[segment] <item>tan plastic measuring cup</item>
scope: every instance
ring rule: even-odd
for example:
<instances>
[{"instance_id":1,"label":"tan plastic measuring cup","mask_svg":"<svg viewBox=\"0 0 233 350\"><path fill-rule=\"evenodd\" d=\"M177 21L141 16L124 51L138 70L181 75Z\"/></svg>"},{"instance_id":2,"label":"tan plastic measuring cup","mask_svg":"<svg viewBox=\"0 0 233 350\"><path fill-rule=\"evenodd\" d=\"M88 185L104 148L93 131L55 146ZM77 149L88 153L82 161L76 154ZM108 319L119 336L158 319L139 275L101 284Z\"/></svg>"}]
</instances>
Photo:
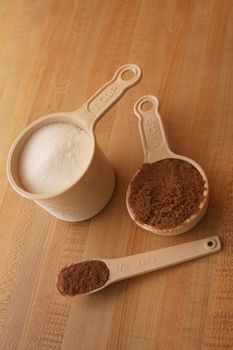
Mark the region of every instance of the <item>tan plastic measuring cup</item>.
<instances>
[{"instance_id":1,"label":"tan plastic measuring cup","mask_svg":"<svg viewBox=\"0 0 233 350\"><path fill-rule=\"evenodd\" d=\"M126 197L126 203L129 214L131 217L138 225L147 230L160 235L169 236L181 234L189 230L197 224L205 214L208 204L209 193L208 180L206 175L202 168L193 160L187 157L176 154L170 150L166 137L160 115L158 111L159 103L158 99L154 96L148 95L140 98L134 105L134 113L139 119L139 128L144 154L144 163L152 163L167 158L181 159L193 165L200 173L205 183L205 189L203 195L204 197L196 213L191 216L180 225L170 229L160 229L137 221L128 201L130 194L130 183L128 187ZM131 180L132 181L138 172L139 169Z\"/></svg>"},{"instance_id":2,"label":"tan plastic measuring cup","mask_svg":"<svg viewBox=\"0 0 233 350\"><path fill-rule=\"evenodd\" d=\"M47 115L33 122L29 125L18 135L11 148L8 156L7 165L7 173L9 181L13 188L22 196L32 200L51 214L60 219L67 221L81 221L90 218L99 212L108 202L114 190L115 178L113 169L96 143L95 138L94 129L98 120L124 93L128 89L133 86L140 80L142 73L139 66L132 64L126 64L118 69L115 73L112 79L101 88L85 103L78 109L72 112L66 113L55 113ZM59 122L70 123L81 128L87 132L92 141L92 154L88 165L83 175L63 190L56 193L35 194L25 191L20 182L18 171L18 164L21 151L29 137L38 129L46 125ZM130 74L130 78L126 80L127 74Z\"/></svg>"}]
</instances>

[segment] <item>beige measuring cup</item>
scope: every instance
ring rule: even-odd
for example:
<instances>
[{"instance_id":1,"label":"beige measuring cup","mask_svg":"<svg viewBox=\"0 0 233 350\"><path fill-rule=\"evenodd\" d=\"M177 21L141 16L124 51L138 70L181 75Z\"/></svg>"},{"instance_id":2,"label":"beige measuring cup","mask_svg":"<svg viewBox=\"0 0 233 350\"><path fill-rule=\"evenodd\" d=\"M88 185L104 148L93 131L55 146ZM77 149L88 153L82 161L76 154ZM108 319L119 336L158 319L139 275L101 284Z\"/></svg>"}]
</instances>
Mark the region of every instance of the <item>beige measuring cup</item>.
<instances>
[{"instance_id":1,"label":"beige measuring cup","mask_svg":"<svg viewBox=\"0 0 233 350\"><path fill-rule=\"evenodd\" d=\"M158 99L154 96L148 95L140 98L134 105L134 112L139 120L139 128L144 154L144 163L152 163L167 158L181 159L193 165L200 173L205 183L204 197L196 213L191 216L180 225L169 229L160 229L137 221L128 201L130 194L130 182L126 194L126 203L129 214L134 221L141 227L156 234L167 236L177 235L185 232L189 230L197 224L205 214L208 204L209 190L207 177L200 165L190 158L176 154L170 150L166 137L160 115L158 111L159 103ZM132 181L140 169L139 169L130 181Z\"/></svg>"},{"instance_id":2,"label":"beige measuring cup","mask_svg":"<svg viewBox=\"0 0 233 350\"><path fill-rule=\"evenodd\" d=\"M22 196L32 200L51 214L60 219L67 221L81 221L90 218L99 212L108 202L114 190L115 178L113 169L98 146L95 139L94 129L97 122L102 115L123 95L126 90L133 86L140 80L142 73L140 67L134 64L126 64L118 69L111 80L102 87L85 103L78 109L72 112L66 113L53 113L36 120L29 125L18 135L11 148L8 156L7 165L7 173L9 181L13 188ZM92 145L92 153L90 160L86 169L82 176L63 190L56 193L36 194L27 192L21 185L18 170L18 165L19 159L22 149L26 142L33 133L40 128L49 124L58 122L71 123L86 131L91 139Z\"/></svg>"},{"instance_id":3,"label":"beige measuring cup","mask_svg":"<svg viewBox=\"0 0 233 350\"><path fill-rule=\"evenodd\" d=\"M92 290L84 294L89 294L94 293L108 286L113 283L126 279L150 272L161 269L181 263L206 256L221 251L221 243L217 235L208 238L197 240L190 242L168 247L134 255L113 259L94 259L104 262L109 270L109 277L105 284L99 288ZM64 288L58 282L57 287L62 295L66 295ZM69 279L71 276L72 272L69 272Z\"/></svg>"}]
</instances>

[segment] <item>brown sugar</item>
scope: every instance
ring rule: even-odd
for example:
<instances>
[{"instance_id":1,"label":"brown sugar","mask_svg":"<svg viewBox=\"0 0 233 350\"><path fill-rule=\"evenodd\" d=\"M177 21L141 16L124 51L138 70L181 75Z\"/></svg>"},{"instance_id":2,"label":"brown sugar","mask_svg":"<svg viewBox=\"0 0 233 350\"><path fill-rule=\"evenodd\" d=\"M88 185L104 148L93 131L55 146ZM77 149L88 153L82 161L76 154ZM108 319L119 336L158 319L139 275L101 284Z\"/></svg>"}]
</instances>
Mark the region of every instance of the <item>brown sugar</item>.
<instances>
[{"instance_id":1,"label":"brown sugar","mask_svg":"<svg viewBox=\"0 0 233 350\"><path fill-rule=\"evenodd\" d=\"M129 199L129 204L131 209L134 214L136 221L161 229L171 229L180 225L187 219L198 211L200 205L204 198L205 182L198 170L191 164L183 160L168 158L151 164L147 163L143 164L141 168L131 183Z\"/></svg>"},{"instance_id":2,"label":"brown sugar","mask_svg":"<svg viewBox=\"0 0 233 350\"><path fill-rule=\"evenodd\" d=\"M99 260L93 260L91 261L86 261L79 263L73 264L68 267L63 268L58 277L57 288L59 292L63 295L67 295L72 296L79 294L87 293L101 287L108 281L109 277L109 270L107 266L103 261Z\"/></svg>"}]
</instances>

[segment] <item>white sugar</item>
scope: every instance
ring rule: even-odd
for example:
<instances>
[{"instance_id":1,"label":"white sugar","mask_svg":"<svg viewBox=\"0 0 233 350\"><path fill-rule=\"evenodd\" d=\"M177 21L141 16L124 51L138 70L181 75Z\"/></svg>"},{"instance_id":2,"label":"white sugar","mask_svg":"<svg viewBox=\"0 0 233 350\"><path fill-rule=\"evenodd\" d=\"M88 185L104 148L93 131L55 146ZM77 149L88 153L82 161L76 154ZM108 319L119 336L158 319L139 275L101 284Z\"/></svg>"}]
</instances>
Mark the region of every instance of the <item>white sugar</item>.
<instances>
[{"instance_id":1,"label":"white sugar","mask_svg":"<svg viewBox=\"0 0 233 350\"><path fill-rule=\"evenodd\" d=\"M31 193L43 194L61 191L78 179L85 171L90 161L92 154L92 144L90 136L83 130L71 124L65 123L54 123L45 126L37 130L27 141L22 151L19 164L19 173L21 182L25 190Z\"/></svg>"}]
</instances>

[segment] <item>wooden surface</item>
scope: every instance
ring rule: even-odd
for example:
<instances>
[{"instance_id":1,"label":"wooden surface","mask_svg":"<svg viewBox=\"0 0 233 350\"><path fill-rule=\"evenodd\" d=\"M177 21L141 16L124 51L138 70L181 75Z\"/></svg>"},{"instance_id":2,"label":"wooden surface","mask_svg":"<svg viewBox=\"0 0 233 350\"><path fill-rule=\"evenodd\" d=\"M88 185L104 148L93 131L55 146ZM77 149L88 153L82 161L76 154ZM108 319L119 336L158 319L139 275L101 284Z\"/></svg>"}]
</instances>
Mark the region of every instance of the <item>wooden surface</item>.
<instances>
[{"instance_id":1,"label":"wooden surface","mask_svg":"<svg viewBox=\"0 0 233 350\"><path fill-rule=\"evenodd\" d=\"M232 256L233 226L233 2L224 0L101 1L55 0L0 0L0 141L1 152L0 165L0 350L26 349L99 350L107 349L120 350L170 349L168 350L233 349L233 260ZM85 222L70 224L55 219L31 202L19 197L8 184L5 171L5 164L10 145L18 133L31 121L45 114L57 111L71 111L79 106L106 81L110 79L116 68L128 62L140 64L145 74L141 83L129 91L124 97L99 123L96 132L98 142L114 166L117 174L117 186L111 202L99 215ZM135 226L128 215L125 204L125 194L129 180L143 159L136 117L133 116L132 107L137 98L148 93L157 95L161 103L160 109L171 148L176 152L193 158L205 168L210 184L210 204L207 214L200 224L188 233L174 238L158 237ZM219 234L224 247L220 254L143 276L116 284L96 295L71 299L60 296L55 289L56 276L63 266L87 257L101 257L112 258L146 251L209 236Z\"/></svg>"}]
</instances>

